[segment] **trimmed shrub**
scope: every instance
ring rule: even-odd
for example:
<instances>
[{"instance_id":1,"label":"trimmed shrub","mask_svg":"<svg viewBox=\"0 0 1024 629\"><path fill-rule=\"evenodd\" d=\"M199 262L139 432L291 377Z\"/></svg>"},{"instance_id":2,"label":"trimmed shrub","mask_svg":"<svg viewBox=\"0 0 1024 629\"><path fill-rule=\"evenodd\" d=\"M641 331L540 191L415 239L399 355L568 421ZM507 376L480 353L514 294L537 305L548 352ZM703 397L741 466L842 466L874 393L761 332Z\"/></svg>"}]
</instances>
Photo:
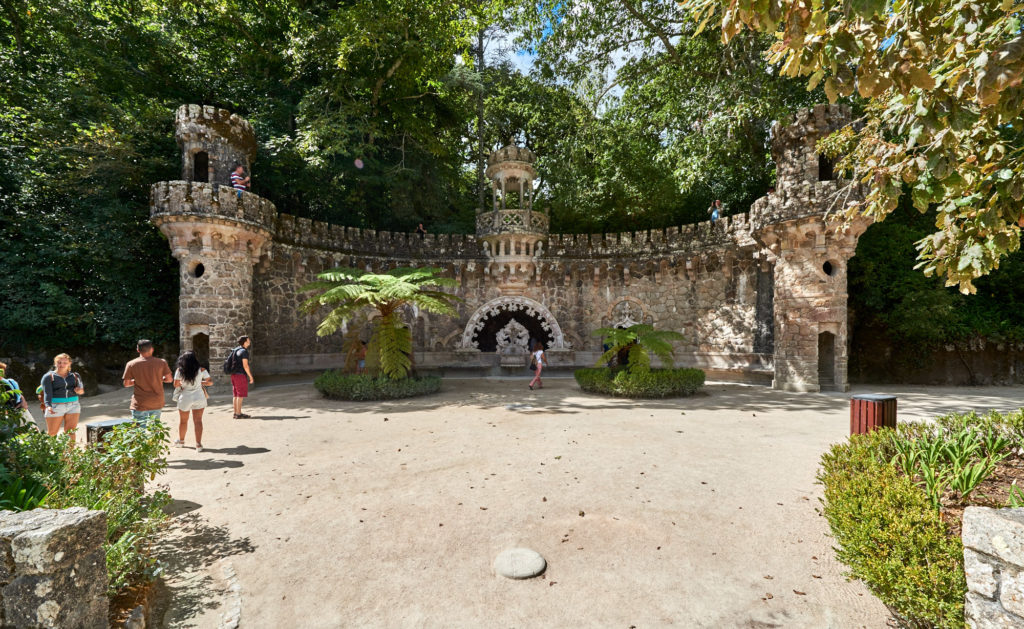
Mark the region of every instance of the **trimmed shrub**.
<instances>
[{"instance_id":1,"label":"trimmed shrub","mask_svg":"<svg viewBox=\"0 0 1024 629\"><path fill-rule=\"evenodd\" d=\"M653 369L636 368L630 369L594 368L586 368L575 370L574 376L581 389L587 392L618 397L641 398L660 398L692 395L704 386L705 374L702 370L693 368Z\"/></svg>"},{"instance_id":2,"label":"trimmed shrub","mask_svg":"<svg viewBox=\"0 0 1024 629\"><path fill-rule=\"evenodd\" d=\"M836 445L823 457L818 479L824 486L823 513L838 544L836 557L850 568L848 575L860 579L908 627L963 627L966 587L961 539L953 535L925 494L913 481L888 462L892 430L881 430L868 435L851 437L848 443Z\"/></svg>"},{"instance_id":3,"label":"trimmed shrub","mask_svg":"<svg viewBox=\"0 0 1024 629\"><path fill-rule=\"evenodd\" d=\"M397 399L425 395L437 392L441 386L441 378L437 376L409 377L398 379L391 379L387 377L375 377L364 374L348 374L338 370L330 370L323 373L314 380L314 387L326 397L345 400L362 401Z\"/></svg>"}]
</instances>

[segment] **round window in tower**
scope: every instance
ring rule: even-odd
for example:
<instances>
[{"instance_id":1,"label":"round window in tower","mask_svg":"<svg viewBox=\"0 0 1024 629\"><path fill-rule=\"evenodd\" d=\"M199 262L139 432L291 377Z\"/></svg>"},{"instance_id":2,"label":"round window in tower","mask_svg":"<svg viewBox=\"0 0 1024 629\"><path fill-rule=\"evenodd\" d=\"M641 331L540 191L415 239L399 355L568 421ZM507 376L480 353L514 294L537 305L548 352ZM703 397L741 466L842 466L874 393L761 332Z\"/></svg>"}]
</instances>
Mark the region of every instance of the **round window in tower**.
<instances>
[{"instance_id":1,"label":"round window in tower","mask_svg":"<svg viewBox=\"0 0 1024 629\"><path fill-rule=\"evenodd\" d=\"M195 278L199 278L203 276L205 272L205 267L203 263L196 261L190 265L190 275Z\"/></svg>"},{"instance_id":2,"label":"round window in tower","mask_svg":"<svg viewBox=\"0 0 1024 629\"><path fill-rule=\"evenodd\" d=\"M830 261L825 261L822 267L823 272L828 276L833 276L836 270L835 265Z\"/></svg>"}]
</instances>

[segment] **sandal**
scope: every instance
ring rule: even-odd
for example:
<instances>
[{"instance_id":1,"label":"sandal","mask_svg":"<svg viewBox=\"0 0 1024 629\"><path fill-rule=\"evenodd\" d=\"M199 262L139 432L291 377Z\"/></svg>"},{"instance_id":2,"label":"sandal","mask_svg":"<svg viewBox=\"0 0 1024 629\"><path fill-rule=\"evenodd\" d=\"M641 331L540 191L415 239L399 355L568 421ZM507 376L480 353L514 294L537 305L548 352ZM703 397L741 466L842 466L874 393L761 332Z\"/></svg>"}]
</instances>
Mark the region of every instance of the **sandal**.
<instances>
[{"instance_id":1,"label":"sandal","mask_svg":"<svg viewBox=\"0 0 1024 629\"><path fill-rule=\"evenodd\" d=\"M183 447L184 445L184 441L180 439L173 441L173 447Z\"/></svg>"},{"instance_id":2,"label":"sandal","mask_svg":"<svg viewBox=\"0 0 1024 629\"><path fill-rule=\"evenodd\" d=\"M204 450L202 444L197 444L196 447L196 452L198 453L202 453Z\"/></svg>"},{"instance_id":3,"label":"sandal","mask_svg":"<svg viewBox=\"0 0 1024 629\"><path fill-rule=\"evenodd\" d=\"M235 415L235 418L246 419L251 418L251 416L247 414L242 413Z\"/></svg>"}]
</instances>

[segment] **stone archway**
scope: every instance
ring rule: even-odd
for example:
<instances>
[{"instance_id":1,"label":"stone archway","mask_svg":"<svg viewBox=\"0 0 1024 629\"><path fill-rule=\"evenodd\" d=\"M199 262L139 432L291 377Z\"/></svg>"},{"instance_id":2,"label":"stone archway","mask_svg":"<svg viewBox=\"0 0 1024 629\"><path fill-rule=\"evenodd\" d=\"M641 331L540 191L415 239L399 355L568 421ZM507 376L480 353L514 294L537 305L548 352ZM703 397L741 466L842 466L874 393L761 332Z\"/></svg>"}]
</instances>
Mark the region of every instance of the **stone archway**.
<instances>
[{"instance_id":1,"label":"stone archway","mask_svg":"<svg viewBox=\"0 0 1024 629\"><path fill-rule=\"evenodd\" d=\"M470 318L465 328L459 345L459 349L479 349L479 343L476 337L485 327L490 319L500 316L504 313L521 313L537 321L541 328L550 336L550 349L570 349L570 344L566 342L560 326L549 310L542 304L534 300L521 296L506 296L494 299L484 304L477 309Z\"/></svg>"}]
</instances>

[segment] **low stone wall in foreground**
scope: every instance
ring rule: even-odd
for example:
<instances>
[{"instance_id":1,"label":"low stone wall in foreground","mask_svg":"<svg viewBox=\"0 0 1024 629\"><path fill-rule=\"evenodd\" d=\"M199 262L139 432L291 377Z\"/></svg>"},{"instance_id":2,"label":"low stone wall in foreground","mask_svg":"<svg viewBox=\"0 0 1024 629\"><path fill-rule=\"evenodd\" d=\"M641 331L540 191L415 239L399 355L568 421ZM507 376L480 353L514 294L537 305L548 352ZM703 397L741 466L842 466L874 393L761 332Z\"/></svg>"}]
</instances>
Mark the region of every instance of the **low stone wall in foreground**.
<instances>
[{"instance_id":1,"label":"low stone wall in foreground","mask_svg":"<svg viewBox=\"0 0 1024 629\"><path fill-rule=\"evenodd\" d=\"M962 536L968 592L966 600L965 619L968 626L977 629L1024 627L1024 509L996 509L984 507L968 507L963 514Z\"/></svg>"},{"instance_id":2,"label":"low stone wall in foreground","mask_svg":"<svg viewBox=\"0 0 1024 629\"><path fill-rule=\"evenodd\" d=\"M109 625L108 616L109 604L106 592L108 581L103 544L106 537L107 513L78 507L61 510L38 509L24 512L0 511L0 588L0 626L22 628L49 628L106 629Z\"/></svg>"}]
</instances>

